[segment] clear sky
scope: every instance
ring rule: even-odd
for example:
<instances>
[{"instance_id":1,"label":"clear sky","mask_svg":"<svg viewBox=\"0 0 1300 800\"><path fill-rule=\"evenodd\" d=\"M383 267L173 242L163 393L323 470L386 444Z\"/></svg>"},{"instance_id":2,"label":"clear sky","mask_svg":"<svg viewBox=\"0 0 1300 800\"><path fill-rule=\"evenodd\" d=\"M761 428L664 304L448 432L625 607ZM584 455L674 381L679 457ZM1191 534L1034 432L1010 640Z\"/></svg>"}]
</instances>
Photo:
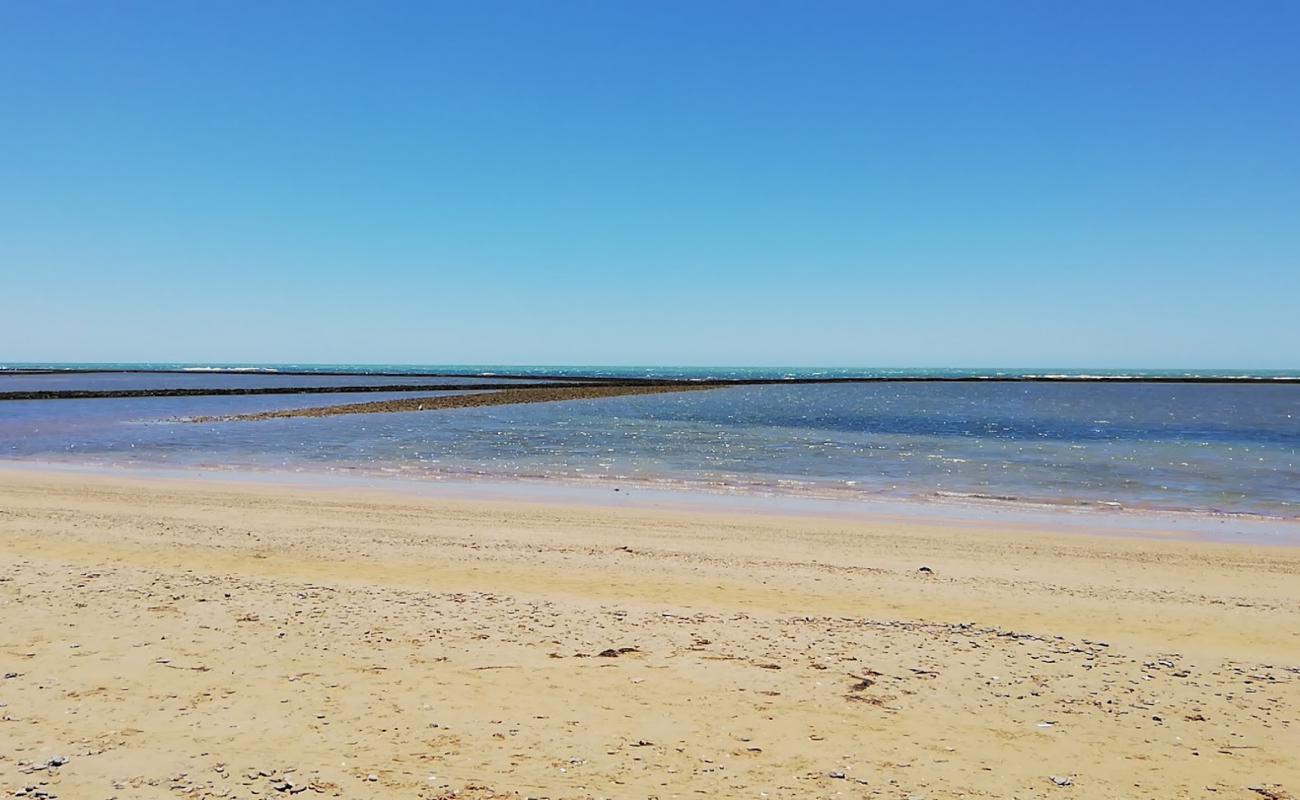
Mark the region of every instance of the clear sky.
<instances>
[{"instance_id":1,"label":"clear sky","mask_svg":"<svg viewBox=\"0 0 1300 800\"><path fill-rule=\"evenodd\" d=\"M1300 357L1300 3L1288 2L670 2L75 2L8 0L0 15L0 361L85 360L974 366L1296 367Z\"/></svg>"}]
</instances>

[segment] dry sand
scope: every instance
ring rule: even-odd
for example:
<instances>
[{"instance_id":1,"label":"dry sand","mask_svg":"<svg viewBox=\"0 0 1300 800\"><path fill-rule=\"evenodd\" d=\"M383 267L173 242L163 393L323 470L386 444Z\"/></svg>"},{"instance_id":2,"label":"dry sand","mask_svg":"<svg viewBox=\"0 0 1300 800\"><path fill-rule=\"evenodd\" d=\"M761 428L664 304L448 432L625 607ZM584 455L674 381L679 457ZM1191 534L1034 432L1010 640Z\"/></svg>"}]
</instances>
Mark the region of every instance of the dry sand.
<instances>
[{"instance_id":1,"label":"dry sand","mask_svg":"<svg viewBox=\"0 0 1300 800\"><path fill-rule=\"evenodd\" d=\"M994 531L889 520L865 522L423 499L367 493L0 472L0 796L92 798L335 796L353 798L515 797L1260 798L1300 791L1300 551L1289 549Z\"/></svg>"}]
</instances>

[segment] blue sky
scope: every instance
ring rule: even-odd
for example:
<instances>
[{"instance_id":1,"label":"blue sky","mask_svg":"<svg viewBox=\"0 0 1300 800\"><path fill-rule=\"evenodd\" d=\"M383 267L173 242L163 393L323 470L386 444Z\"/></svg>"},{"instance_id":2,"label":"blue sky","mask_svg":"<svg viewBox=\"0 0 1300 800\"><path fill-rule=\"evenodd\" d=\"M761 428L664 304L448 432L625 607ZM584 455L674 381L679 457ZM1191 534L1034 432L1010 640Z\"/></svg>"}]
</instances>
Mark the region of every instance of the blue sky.
<instances>
[{"instance_id":1,"label":"blue sky","mask_svg":"<svg viewBox=\"0 0 1300 800\"><path fill-rule=\"evenodd\" d=\"M361 362L1300 367L1300 9L1300 3L844 2L516 2L502 3L4 2L0 14L0 360L173 360Z\"/></svg>"}]
</instances>

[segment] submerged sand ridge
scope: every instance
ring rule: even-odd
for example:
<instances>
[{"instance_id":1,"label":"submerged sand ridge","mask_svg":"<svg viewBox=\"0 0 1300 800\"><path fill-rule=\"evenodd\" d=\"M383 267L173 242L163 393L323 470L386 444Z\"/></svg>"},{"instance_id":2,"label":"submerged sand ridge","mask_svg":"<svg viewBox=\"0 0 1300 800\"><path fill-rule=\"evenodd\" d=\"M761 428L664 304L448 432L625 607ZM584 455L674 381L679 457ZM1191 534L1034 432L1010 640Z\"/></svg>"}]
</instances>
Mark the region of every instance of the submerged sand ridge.
<instances>
[{"instance_id":1,"label":"submerged sand ridge","mask_svg":"<svg viewBox=\"0 0 1300 800\"><path fill-rule=\"evenodd\" d=\"M653 384L647 385L574 386L550 387L519 387L493 391L428 397L415 397L360 403L322 406L222 416L203 416L188 418L190 422L249 421L297 417L321 417L365 413L386 413L428 411L445 409L597 399L612 397L702 390L716 387L706 384Z\"/></svg>"},{"instance_id":2,"label":"submerged sand ridge","mask_svg":"<svg viewBox=\"0 0 1300 800\"><path fill-rule=\"evenodd\" d=\"M686 797L1286 797L1300 785L1300 554L1297 550L1020 533L883 521L866 522L416 499L384 495L0 473L0 670L0 790L67 797L453 797Z\"/></svg>"}]
</instances>

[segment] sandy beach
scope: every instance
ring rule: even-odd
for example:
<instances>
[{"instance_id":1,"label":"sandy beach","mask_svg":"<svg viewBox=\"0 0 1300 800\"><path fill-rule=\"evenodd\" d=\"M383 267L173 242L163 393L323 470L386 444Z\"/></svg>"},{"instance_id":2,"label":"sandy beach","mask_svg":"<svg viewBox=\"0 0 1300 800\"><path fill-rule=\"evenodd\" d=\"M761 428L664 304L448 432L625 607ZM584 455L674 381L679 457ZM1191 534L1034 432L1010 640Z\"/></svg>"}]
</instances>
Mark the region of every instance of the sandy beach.
<instances>
[{"instance_id":1,"label":"sandy beach","mask_svg":"<svg viewBox=\"0 0 1300 800\"><path fill-rule=\"evenodd\" d=\"M495 797L1288 798L1300 791L1300 551L1296 549L984 529L892 519L863 521L420 498L357 489L340 491L10 471L0 473L0 795L35 798Z\"/></svg>"}]
</instances>

